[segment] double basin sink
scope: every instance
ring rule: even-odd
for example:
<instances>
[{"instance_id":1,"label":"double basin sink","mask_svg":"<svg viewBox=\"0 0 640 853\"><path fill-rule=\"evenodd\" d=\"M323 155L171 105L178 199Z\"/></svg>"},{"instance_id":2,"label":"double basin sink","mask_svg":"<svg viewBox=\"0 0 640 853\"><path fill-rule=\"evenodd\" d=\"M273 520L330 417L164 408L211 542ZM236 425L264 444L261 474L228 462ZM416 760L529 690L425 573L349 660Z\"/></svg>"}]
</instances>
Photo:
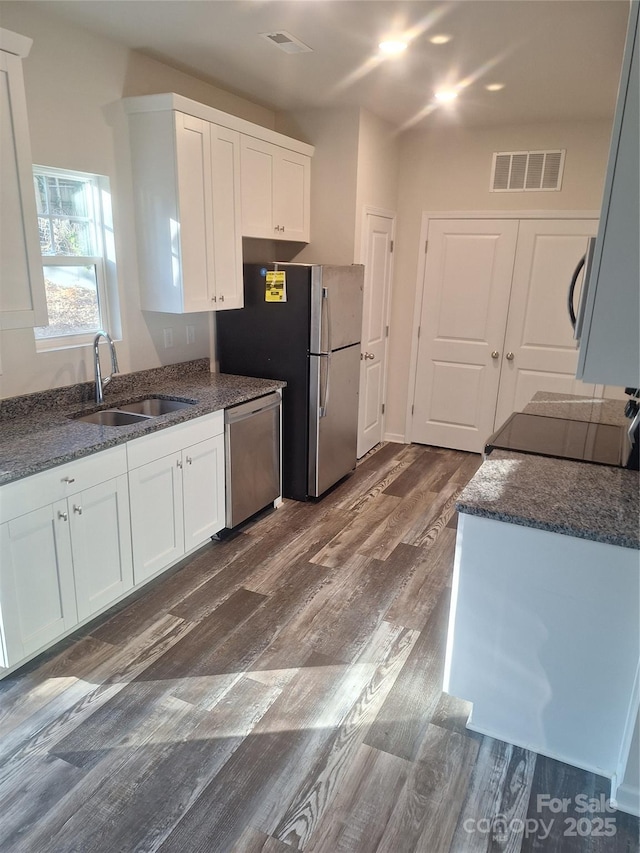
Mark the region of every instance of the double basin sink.
<instances>
[{"instance_id":1,"label":"double basin sink","mask_svg":"<svg viewBox=\"0 0 640 853\"><path fill-rule=\"evenodd\" d=\"M122 426L135 424L149 419L190 407L197 402L177 399L156 397L150 397L134 402L121 404L116 407L100 410L84 415L70 415L74 420L106 426Z\"/></svg>"}]
</instances>

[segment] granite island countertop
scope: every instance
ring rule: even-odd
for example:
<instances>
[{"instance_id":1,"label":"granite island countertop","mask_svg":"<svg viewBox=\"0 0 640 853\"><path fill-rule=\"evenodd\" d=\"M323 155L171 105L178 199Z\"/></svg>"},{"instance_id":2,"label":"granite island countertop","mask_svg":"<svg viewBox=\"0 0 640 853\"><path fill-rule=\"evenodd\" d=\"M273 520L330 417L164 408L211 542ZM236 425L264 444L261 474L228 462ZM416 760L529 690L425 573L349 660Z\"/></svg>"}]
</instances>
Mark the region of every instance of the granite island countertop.
<instances>
[{"instance_id":1,"label":"granite island countertop","mask_svg":"<svg viewBox=\"0 0 640 853\"><path fill-rule=\"evenodd\" d=\"M105 403L98 406L93 398L94 386L92 382L7 399L0 401L0 485L7 483L97 452L211 412L227 408L285 387L285 381L254 378L209 372L209 359L199 360L118 376L105 388ZM126 426L105 426L74 420L70 415L83 414L141 399L148 396L173 397L195 402L187 408Z\"/></svg>"},{"instance_id":2,"label":"granite island countertop","mask_svg":"<svg viewBox=\"0 0 640 853\"><path fill-rule=\"evenodd\" d=\"M459 496L456 506L460 512L489 518L514 524L635 549L640 548L640 478L638 472L621 468L506 451L492 452ZM588 398L567 395L538 393L524 411L528 413L605 423L620 424L629 423L623 414L624 400L593 401Z\"/></svg>"}]
</instances>

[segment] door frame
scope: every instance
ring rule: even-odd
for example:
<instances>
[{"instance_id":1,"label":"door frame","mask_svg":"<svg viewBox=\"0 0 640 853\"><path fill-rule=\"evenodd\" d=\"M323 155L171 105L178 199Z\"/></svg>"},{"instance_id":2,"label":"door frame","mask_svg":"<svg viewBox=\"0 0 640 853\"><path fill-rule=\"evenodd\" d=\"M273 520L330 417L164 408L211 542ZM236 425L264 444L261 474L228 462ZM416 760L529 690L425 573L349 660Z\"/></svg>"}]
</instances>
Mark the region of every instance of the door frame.
<instances>
[{"instance_id":1,"label":"door frame","mask_svg":"<svg viewBox=\"0 0 640 853\"><path fill-rule=\"evenodd\" d=\"M422 211L420 234L418 246L418 260L413 309L407 402L405 412L403 443L410 443L411 439L412 409L414 405L417 370L418 344L418 332L422 310L429 224L431 220L454 219L480 220L487 219L559 219L599 219L602 214L600 210L561 210L493 210L473 211Z\"/></svg>"},{"instance_id":2,"label":"door frame","mask_svg":"<svg viewBox=\"0 0 640 853\"><path fill-rule=\"evenodd\" d=\"M389 273L389 283L384 310L384 323L387 328L390 324L390 319L394 278L394 270L397 212L391 210L368 205L362 206L361 233L359 252L360 258L359 263L366 265L368 251L368 233L367 222L368 216L377 216L391 220L391 239L393 247L391 253ZM387 337L387 344L385 350L385 360L383 372L382 401L385 405L385 411L381 414L382 426L382 441L386 440L385 424L386 420L386 401L389 355L389 337Z\"/></svg>"}]
</instances>

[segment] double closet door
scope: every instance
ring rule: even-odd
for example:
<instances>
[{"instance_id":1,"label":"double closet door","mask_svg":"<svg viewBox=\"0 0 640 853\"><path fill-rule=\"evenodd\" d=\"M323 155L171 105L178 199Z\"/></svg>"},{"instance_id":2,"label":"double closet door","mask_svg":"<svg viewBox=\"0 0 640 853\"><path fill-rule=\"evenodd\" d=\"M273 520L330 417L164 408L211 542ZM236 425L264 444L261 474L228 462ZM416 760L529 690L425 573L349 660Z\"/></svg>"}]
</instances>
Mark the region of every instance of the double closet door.
<instances>
[{"instance_id":1,"label":"double closet door","mask_svg":"<svg viewBox=\"0 0 640 853\"><path fill-rule=\"evenodd\" d=\"M538 391L593 395L595 386L576 381L577 351L567 311L567 292L572 273L587 248L588 238L596 233L597 219L477 220L433 219L429 224L412 419L411 441L481 453L487 438L514 411L520 411Z\"/></svg>"}]
</instances>

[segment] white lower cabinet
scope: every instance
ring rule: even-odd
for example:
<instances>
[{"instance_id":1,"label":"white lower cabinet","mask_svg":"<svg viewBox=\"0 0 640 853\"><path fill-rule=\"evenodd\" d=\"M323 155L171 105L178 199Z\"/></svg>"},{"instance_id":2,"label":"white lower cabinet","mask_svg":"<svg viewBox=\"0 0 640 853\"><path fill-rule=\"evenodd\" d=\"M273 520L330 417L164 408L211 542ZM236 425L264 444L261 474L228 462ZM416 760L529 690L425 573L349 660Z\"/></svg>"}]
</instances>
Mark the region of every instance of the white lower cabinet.
<instances>
[{"instance_id":1,"label":"white lower cabinet","mask_svg":"<svg viewBox=\"0 0 640 853\"><path fill-rule=\"evenodd\" d=\"M129 449L129 482L135 583L140 583L175 562L182 556L202 544L225 526L225 483L223 419L220 411L212 421L210 416L132 442Z\"/></svg>"},{"instance_id":2,"label":"white lower cabinet","mask_svg":"<svg viewBox=\"0 0 640 853\"><path fill-rule=\"evenodd\" d=\"M15 668L127 594L134 587L178 561L225 527L224 412L215 412L9 484L0 488L0 670Z\"/></svg>"},{"instance_id":3,"label":"white lower cabinet","mask_svg":"<svg viewBox=\"0 0 640 853\"><path fill-rule=\"evenodd\" d=\"M125 450L122 446L5 486L0 492L1 513L0 538L0 633L2 640L2 666L13 666L65 634L81 621L104 609L133 587L133 576ZM103 480L108 469L112 477Z\"/></svg>"},{"instance_id":4,"label":"white lower cabinet","mask_svg":"<svg viewBox=\"0 0 640 853\"><path fill-rule=\"evenodd\" d=\"M56 504L45 506L0 525L0 585L2 653L0 663L5 667L12 666L48 644L74 627L78 620L77 615L69 526L61 514L68 515L67 501L61 501Z\"/></svg>"}]
</instances>

